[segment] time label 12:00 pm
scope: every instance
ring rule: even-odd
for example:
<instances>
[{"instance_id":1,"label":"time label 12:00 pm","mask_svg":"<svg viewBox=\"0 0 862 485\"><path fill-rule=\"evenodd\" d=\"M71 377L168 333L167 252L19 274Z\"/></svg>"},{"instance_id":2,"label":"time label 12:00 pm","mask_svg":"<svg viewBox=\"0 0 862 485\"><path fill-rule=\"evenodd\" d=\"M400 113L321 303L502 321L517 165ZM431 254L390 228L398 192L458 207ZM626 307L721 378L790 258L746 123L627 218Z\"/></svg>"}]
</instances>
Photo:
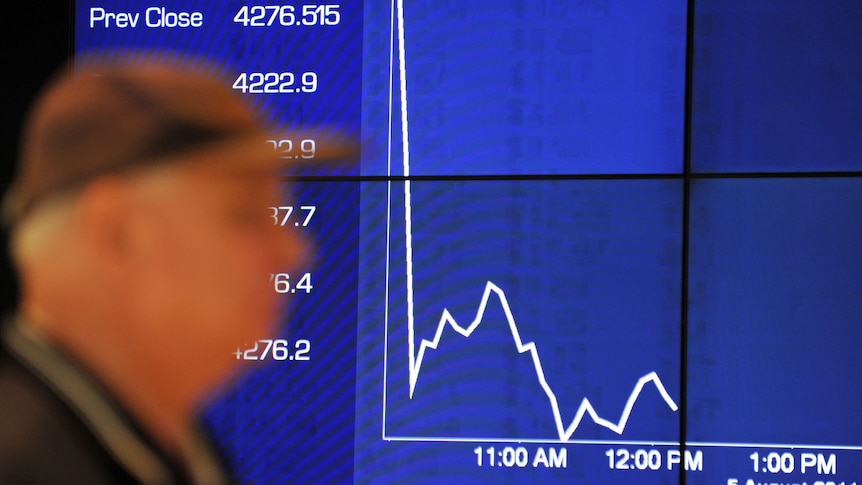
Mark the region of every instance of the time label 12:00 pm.
<instances>
[{"instance_id":1,"label":"time label 12:00 pm","mask_svg":"<svg viewBox=\"0 0 862 485\"><path fill-rule=\"evenodd\" d=\"M703 451L697 451L685 450L684 455L680 450L674 449L667 450L665 454L655 448L648 448L631 450L624 448L609 449L604 453L608 458L609 467L613 470L649 470L656 471L664 468L668 470L676 469L681 465L688 471L703 471Z\"/></svg>"}]
</instances>

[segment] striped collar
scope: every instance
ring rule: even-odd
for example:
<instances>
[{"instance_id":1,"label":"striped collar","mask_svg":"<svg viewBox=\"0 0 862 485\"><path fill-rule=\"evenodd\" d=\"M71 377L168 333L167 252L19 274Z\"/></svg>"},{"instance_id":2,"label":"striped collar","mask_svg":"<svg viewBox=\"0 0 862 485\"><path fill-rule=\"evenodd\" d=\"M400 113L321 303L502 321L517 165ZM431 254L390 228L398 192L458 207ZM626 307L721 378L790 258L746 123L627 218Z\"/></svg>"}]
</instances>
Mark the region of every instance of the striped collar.
<instances>
[{"instance_id":1,"label":"striped collar","mask_svg":"<svg viewBox=\"0 0 862 485\"><path fill-rule=\"evenodd\" d=\"M177 478L176 468L139 430L128 416L99 384L47 341L35 332L19 317L0 329L0 337L10 353L56 394L78 417L115 461L142 484L167 485L186 482ZM185 450L183 463L189 476L188 483L214 485L230 483L224 468L209 444L200 433L192 431L189 438L190 446Z\"/></svg>"}]
</instances>

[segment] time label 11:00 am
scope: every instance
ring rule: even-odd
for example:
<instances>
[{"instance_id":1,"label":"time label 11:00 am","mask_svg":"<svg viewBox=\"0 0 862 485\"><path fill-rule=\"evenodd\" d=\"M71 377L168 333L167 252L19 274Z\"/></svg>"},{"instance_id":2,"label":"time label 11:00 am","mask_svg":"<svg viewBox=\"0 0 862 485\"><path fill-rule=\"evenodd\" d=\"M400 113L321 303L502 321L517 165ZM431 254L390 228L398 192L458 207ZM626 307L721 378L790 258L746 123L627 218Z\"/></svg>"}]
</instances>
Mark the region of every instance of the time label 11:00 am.
<instances>
[{"instance_id":1,"label":"time label 11:00 am","mask_svg":"<svg viewBox=\"0 0 862 485\"><path fill-rule=\"evenodd\" d=\"M532 451L523 446L510 446L500 447L490 446L484 447L478 446L473 451L476 456L476 466L481 467L522 468L528 467L539 468L550 468L563 469L567 467L567 448L538 447Z\"/></svg>"}]
</instances>

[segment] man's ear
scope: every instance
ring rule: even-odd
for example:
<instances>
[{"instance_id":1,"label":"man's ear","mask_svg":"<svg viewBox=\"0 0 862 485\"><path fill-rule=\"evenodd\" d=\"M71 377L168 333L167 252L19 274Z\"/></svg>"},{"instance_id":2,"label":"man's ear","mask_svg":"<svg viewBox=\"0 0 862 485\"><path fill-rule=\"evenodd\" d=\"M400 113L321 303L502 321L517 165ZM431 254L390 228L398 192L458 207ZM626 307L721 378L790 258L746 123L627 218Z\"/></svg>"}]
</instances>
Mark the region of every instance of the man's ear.
<instances>
[{"instance_id":1,"label":"man's ear","mask_svg":"<svg viewBox=\"0 0 862 485\"><path fill-rule=\"evenodd\" d=\"M87 184L80 193L78 207L75 216L81 233L100 261L104 262L115 270L124 272L134 249L132 234L135 217L132 200L132 192L129 181L117 176L102 176Z\"/></svg>"}]
</instances>

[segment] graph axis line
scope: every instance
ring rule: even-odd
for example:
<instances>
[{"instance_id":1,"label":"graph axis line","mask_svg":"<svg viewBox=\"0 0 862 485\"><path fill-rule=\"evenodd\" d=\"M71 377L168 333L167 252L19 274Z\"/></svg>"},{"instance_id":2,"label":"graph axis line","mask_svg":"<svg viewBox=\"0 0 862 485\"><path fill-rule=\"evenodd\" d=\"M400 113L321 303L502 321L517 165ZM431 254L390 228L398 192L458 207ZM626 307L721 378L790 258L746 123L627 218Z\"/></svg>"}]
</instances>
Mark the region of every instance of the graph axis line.
<instances>
[{"instance_id":1,"label":"graph axis line","mask_svg":"<svg viewBox=\"0 0 862 485\"><path fill-rule=\"evenodd\" d=\"M384 292L384 341L388 343L389 303L391 243L391 192L392 186L391 175L392 153L392 106L393 94L392 71L394 60L394 38L395 6L393 1L390 6L390 33L388 90L388 119L387 142L387 179L386 234ZM386 409L388 374L388 345L384 345L384 355L382 396L381 437L385 439L386 435Z\"/></svg>"}]
</instances>

